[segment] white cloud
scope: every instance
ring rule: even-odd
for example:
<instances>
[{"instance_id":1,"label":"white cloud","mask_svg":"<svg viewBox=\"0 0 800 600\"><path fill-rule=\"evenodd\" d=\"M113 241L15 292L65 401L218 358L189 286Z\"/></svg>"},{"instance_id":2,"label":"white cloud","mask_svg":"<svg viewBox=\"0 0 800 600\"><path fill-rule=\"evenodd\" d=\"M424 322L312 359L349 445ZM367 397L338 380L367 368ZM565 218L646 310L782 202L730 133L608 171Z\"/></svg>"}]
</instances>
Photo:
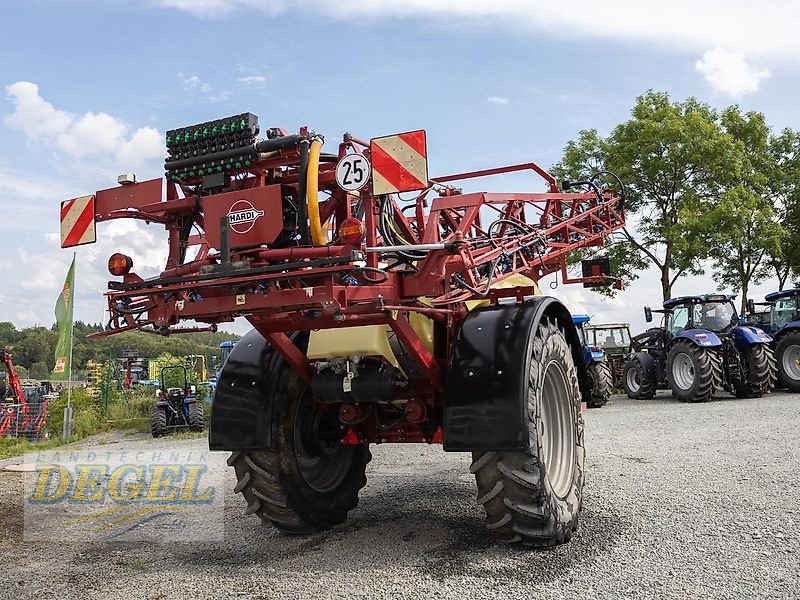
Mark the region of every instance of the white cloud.
<instances>
[{"instance_id":1,"label":"white cloud","mask_svg":"<svg viewBox=\"0 0 800 600\"><path fill-rule=\"evenodd\" d=\"M46 145L55 140L56 146L68 156L80 159L100 156L121 158L131 167L137 167L149 160L162 157L164 153L161 134L151 127L134 129L122 120L103 112L98 113L88 112L81 116L57 109L39 94L39 87L35 83L20 81L6 87L7 97L15 106L14 112L5 118L5 123L10 127L21 131L31 143ZM158 147L152 142L156 134L159 139Z\"/></svg>"},{"instance_id":2,"label":"white cloud","mask_svg":"<svg viewBox=\"0 0 800 600\"><path fill-rule=\"evenodd\" d=\"M715 48L705 53L701 59L696 62L695 66L696 70L703 74L706 79L716 91L737 97L758 91L761 81L769 77L770 73L769 69L755 67L748 63L744 55L738 52L726 50L722 48Z\"/></svg>"},{"instance_id":3,"label":"white cloud","mask_svg":"<svg viewBox=\"0 0 800 600\"><path fill-rule=\"evenodd\" d=\"M741 55L741 61L704 58L700 61L711 66L702 74L721 91L741 94L757 91L757 83L768 76L764 69L752 67L752 63L770 64L780 62L793 65L800 48L800 37L796 32L796 24L800 19L800 3L793 0L774 0L755 4L750 0L676 0L660 3L637 0L618 0L603 2L592 0L562 0L558 2L543 2L532 0L403 0L245 0L151 0L152 5L186 11L202 18L220 18L255 9L272 15L297 10L340 20L373 20L391 18L440 19L448 24L457 21L494 26L499 24L516 31L535 31L570 39L596 39L618 43L634 43L659 46L672 53L699 56L718 48Z\"/></svg>"},{"instance_id":4,"label":"white cloud","mask_svg":"<svg viewBox=\"0 0 800 600\"><path fill-rule=\"evenodd\" d=\"M246 76L237 78L237 81L246 85L259 84L263 83L267 80L264 76L258 75L250 75Z\"/></svg>"},{"instance_id":5,"label":"white cloud","mask_svg":"<svg viewBox=\"0 0 800 600\"><path fill-rule=\"evenodd\" d=\"M188 90L193 91L195 90L204 93L208 93L212 91L211 85L204 81L197 75L186 76L182 73L177 73L178 77L182 78L183 86Z\"/></svg>"},{"instance_id":6,"label":"white cloud","mask_svg":"<svg viewBox=\"0 0 800 600\"><path fill-rule=\"evenodd\" d=\"M488 103L496 105L507 105L509 102L508 98L504 97L496 96L491 96L486 99Z\"/></svg>"}]
</instances>

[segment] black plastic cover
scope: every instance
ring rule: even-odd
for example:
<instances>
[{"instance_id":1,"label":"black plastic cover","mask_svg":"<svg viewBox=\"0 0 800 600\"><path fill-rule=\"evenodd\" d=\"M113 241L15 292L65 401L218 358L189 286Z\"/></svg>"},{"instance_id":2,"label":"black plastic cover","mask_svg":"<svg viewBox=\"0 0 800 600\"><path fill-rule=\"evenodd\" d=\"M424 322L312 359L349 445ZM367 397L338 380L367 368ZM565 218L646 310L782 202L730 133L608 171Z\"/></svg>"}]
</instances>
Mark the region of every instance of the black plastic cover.
<instances>
[{"instance_id":1,"label":"black plastic cover","mask_svg":"<svg viewBox=\"0 0 800 600\"><path fill-rule=\"evenodd\" d=\"M585 399L590 394L589 385L577 332L568 310L557 300L551 297L536 297L522 304L500 305L476 309L470 313L463 323L456 338L447 377L444 413L444 451L496 450L518 450L528 448L527 378L530 366L532 336L544 316L556 319L566 335L580 379L580 386Z\"/></svg>"},{"instance_id":2,"label":"black plastic cover","mask_svg":"<svg viewBox=\"0 0 800 600\"><path fill-rule=\"evenodd\" d=\"M267 449L272 445L271 428L274 394L283 363L283 359L256 330L252 330L236 343L227 360L219 377L213 399L209 432L209 446L211 450L250 450Z\"/></svg>"}]
</instances>

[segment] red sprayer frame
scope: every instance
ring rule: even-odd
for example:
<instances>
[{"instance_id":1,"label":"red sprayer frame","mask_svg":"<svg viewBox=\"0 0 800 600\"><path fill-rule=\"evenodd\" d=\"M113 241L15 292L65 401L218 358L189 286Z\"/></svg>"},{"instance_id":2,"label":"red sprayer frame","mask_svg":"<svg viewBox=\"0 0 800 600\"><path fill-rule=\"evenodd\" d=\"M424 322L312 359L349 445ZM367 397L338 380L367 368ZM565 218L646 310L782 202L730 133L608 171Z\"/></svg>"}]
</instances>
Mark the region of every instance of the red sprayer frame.
<instances>
[{"instance_id":1,"label":"red sprayer frame","mask_svg":"<svg viewBox=\"0 0 800 600\"><path fill-rule=\"evenodd\" d=\"M343 191L335 181L336 162L349 153L359 153L369 160L369 145L346 133L336 155L324 155L319 165L318 189L328 197L319 203L320 222L334 232L344 220L355 216L363 221L365 233L360 244L346 245L333 234L326 245L256 245L232 248L211 248L207 233L215 228L214 239L221 237L222 224L205 222L204 202L209 207L219 196L205 194L194 186L201 181L166 181L166 197L162 197L162 179L125 185L95 193L96 221L131 218L163 224L169 236L169 256L163 273L146 281L132 273L125 275L122 283L110 282L108 296L110 320L102 336L136 328L163 334L207 329L181 328L179 322L189 320L215 326L243 315L307 381L313 370L304 353L285 335L289 332L373 324L389 325L428 378L411 384L418 388L415 397L436 397L442 389L449 337L467 313L467 301L527 296L535 292L534 286L501 288L494 285L518 273L535 281L560 270L565 282L603 283L603 277L570 279L567 275L567 255L578 248L602 246L609 233L625 225L621 193L592 187L587 192L560 192L554 178L537 164L530 163L432 178L427 188L406 201L394 196L372 196L367 185L356 194ZM283 195L301 196L299 144L266 154L245 169L232 173L225 194L279 185ZM545 180L550 191L544 193L463 193L451 183L519 171L531 171ZM433 355L411 325L407 316L414 311L434 320L434 336L446 336ZM314 137L304 127L299 134L301 141ZM189 247L197 250L192 260L185 260ZM399 238L409 245L398 248L391 242Z\"/></svg>"}]
</instances>

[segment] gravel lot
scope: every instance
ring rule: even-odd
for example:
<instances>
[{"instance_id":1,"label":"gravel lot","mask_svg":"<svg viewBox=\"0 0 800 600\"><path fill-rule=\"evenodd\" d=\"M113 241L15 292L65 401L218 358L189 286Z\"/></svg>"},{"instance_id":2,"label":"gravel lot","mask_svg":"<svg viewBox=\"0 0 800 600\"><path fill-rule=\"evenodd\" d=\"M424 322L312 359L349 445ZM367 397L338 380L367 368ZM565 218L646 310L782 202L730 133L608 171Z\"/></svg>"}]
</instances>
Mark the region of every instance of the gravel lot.
<instances>
[{"instance_id":1,"label":"gravel lot","mask_svg":"<svg viewBox=\"0 0 800 600\"><path fill-rule=\"evenodd\" d=\"M586 412L588 458L584 508L580 531L570 544L547 551L529 551L497 545L483 528L483 516L474 501L474 481L468 471L469 457L419 445L377 447L368 470L369 482L348 522L333 531L307 538L288 538L242 513L245 503L231 492L225 503L225 542L169 544L94 543L68 544L22 543L22 485L20 473L0 471L0 597L5 598L334 598L430 597L435 598L621 598L749 597L798 598L800 582L800 434L798 430L800 395L777 393L758 400L721 399L704 405L682 405L663 393L653 401L633 401L615 396L605 408ZM88 444L138 444L156 447L166 442L126 435L124 441L104 438ZM205 439L169 441L179 447L204 447Z\"/></svg>"}]
</instances>

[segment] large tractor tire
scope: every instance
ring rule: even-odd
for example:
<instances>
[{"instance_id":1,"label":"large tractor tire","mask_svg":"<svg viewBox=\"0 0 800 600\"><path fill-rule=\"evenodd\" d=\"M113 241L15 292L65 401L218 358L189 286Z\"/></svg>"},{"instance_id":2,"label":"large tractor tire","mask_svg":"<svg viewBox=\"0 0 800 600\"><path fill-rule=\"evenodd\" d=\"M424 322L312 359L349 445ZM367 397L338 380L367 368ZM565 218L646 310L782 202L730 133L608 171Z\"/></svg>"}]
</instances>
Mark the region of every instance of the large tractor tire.
<instances>
[{"instance_id":1,"label":"large tractor tire","mask_svg":"<svg viewBox=\"0 0 800 600\"><path fill-rule=\"evenodd\" d=\"M154 406L151 412L151 433L154 438L158 438L167 434L167 420L165 407L161 406Z\"/></svg>"},{"instance_id":2,"label":"large tractor tire","mask_svg":"<svg viewBox=\"0 0 800 600\"><path fill-rule=\"evenodd\" d=\"M623 387L628 397L632 399L651 399L655 396L656 390L656 382L649 377L645 368L641 361L638 358L634 357L626 363L623 369L622 380Z\"/></svg>"},{"instance_id":3,"label":"large tractor tire","mask_svg":"<svg viewBox=\"0 0 800 600\"><path fill-rule=\"evenodd\" d=\"M551 546L568 541L577 527L581 507L585 457L582 415L580 411L581 398L577 373L565 334L554 321L546 320L539 325L529 346L530 350L527 398L530 447L524 451L500 451L474 452L470 471L475 474L478 491L478 501L485 509L488 529L493 531L500 541L535 546Z\"/></svg>"},{"instance_id":4,"label":"large tractor tire","mask_svg":"<svg viewBox=\"0 0 800 600\"><path fill-rule=\"evenodd\" d=\"M703 348L689 341L678 340L669 351L666 362L666 378L674 396L684 402L699 403L709 401L722 386L722 366L721 357L718 350L707 348Z\"/></svg>"},{"instance_id":5,"label":"large tractor tire","mask_svg":"<svg viewBox=\"0 0 800 600\"><path fill-rule=\"evenodd\" d=\"M737 398L759 398L774 388L777 377L777 369L775 357L770 347L764 344L750 346L741 353L741 362L744 381L734 384L734 391Z\"/></svg>"},{"instance_id":6,"label":"large tractor tire","mask_svg":"<svg viewBox=\"0 0 800 600\"><path fill-rule=\"evenodd\" d=\"M347 513L357 505L359 490L366 484L365 467L372 457L366 445L343 445L338 413L334 411L315 412L310 387L284 363L272 401L276 407L271 425L274 449L259 451L236 451L229 457L228 464L234 467L238 482L234 490L243 495L247 503L246 514L256 514L265 522L270 523L285 534L308 534L333 527L346 519Z\"/></svg>"},{"instance_id":7,"label":"large tractor tire","mask_svg":"<svg viewBox=\"0 0 800 600\"><path fill-rule=\"evenodd\" d=\"M591 397L587 403L587 408L601 408L606 404L612 393L613 387L613 377L610 365L606 362L592 362L587 368L592 387Z\"/></svg>"},{"instance_id":8,"label":"large tractor tire","mask_svg":"<svg viewBox=\"0 0 800 600\"><path fill-rule=\"evenodd\" d=\"M800 392L800 331L791 331L779 339L775 353L777 363L779 382L791 392Z\"/></svg>"},{"instance_id":9,"label":"large tractor tire","mask_svg":"<svg viewBox=\"0 0 800 600\"><path fill-rule=\"evenodd\" d=\"M204 412L202 402L196 401L189 404L188 411L188 422L191 431L203 431L205 425L204 422Z\"/></svg>"}]
</instances>

